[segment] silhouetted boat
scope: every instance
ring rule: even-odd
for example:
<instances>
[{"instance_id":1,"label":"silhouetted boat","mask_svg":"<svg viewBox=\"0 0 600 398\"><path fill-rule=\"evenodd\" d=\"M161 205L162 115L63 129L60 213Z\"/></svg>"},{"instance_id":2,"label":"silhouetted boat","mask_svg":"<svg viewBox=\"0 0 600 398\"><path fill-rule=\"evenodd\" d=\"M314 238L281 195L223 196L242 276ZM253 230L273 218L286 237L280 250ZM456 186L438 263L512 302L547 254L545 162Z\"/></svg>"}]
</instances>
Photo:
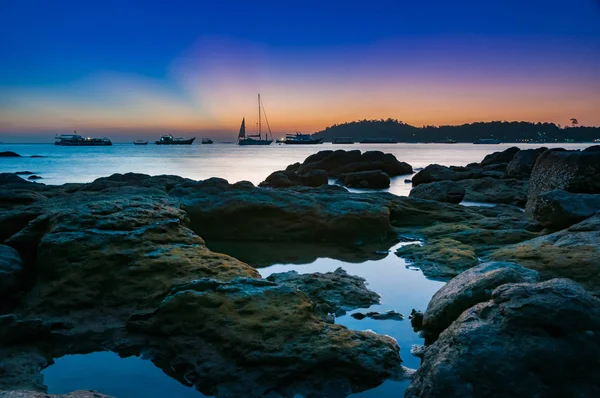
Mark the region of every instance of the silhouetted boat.
<instances>
[{"instance_id":1,"label":"silhouetted boat","mask_svg":"<svg viewBox=\"0 0 600 398\"><path fill-rule=\"evenodd\" d=\"M393 144L397 143L397 141L390 137L383 137L381 138L375 137L373 138L364 138L359 142L362 144L381 144L385 143L389 144Z\"/></svg>"},{"instance_id":2,"label":"silhouetted boat","mask_svg":"<svg viewBox=\"0 0 600 398\"><path fill-rule=\"evenodd\" d=\"M78 134L74 130L74 134L64 134L55 136L55 145L62 146L111 146L112 144L111 140L107 138L96 138L84 137Z\"/></svg>"},{"instance_id":3,"label":"silhouetted boat","mask_svg":"<svg viewBox=\"0 0 600 398\"><path fill-rule=\"evenodd\" d=\"M500 144L500 140L496 139L490 139L492 138L487 139L485 138L481 138L474 141L473 144Z\"/></svg>"},{"instance_id":4,"label":"silhouetted boat","mask_svg":"<svg viewBox=\"0 0 600 398\"><path fill-rule=\"evenodd\" d=\"M181 138L177 137L177 138L172 136L171 134L167 134L169 135L165 135L161 136L160 140L155 142L157 146L158 145L190 145L194 142L195 138L195 137L188 139Z\"/></svg>"},{"instance_id":5,"label":"silhouetted boat","mask_svg":"<svg viewBox=\"0 0 600 398\"><path fill-rule=\"evenodd\" d=\"M265 135L265 139L262 139L262 131L261 108L261 103L260 94L258 94L258 113L259 117L258 128L258 133L254 135L246 135L245 122L245 118L243 118L240 128L238 136L238 144L243 146L250 145L270 145L273 141L272 139L268 140L266 132ZM272 136L269 124L265 114L265 119L269 132L268 134Z\"/></svg>"},{"instance_id":6,"label":"silhouetted boat","mask_svg":"<svg viewBox=\"0 0 600 398\"><path fill-rule=\"evenodd\" d=\"M213 140L209 138L203 138L201 141L202 144L213 144Z\"/></svg>"},{"instance_id":7,"label":"silhouetted boat","mask_svg":"<svg viewBox=\"0 0 600 398\"><path fill-rule=\"evenodd\" d=\"M296 133L294 134L286 134L286 137L282 140L278 140L278 142L290 145L301 145L322 144L325 138L314 138L309 134Z\"/></svg>"},{"instance_id":8,"label":"silhouetted boat","mask_svg":"<svg viewBox=\"0 0 600 398\"><path fill-rule=\"evenodd\" d=\"M137 140L133 142L135 146L136 145L147 145L148 143L148 141L146 140Z\"/></svg>"},{"instance_id":9,"label":"silhouetted boat","mask_svg":"<svg viewBox=\"0 0 600 398\"><path fill-rule=\"evenodd\" d=\"M336 144L354 144L354 139L350 137L334 137L333 139L333 143Z\"/></svg>"}]
</instances>

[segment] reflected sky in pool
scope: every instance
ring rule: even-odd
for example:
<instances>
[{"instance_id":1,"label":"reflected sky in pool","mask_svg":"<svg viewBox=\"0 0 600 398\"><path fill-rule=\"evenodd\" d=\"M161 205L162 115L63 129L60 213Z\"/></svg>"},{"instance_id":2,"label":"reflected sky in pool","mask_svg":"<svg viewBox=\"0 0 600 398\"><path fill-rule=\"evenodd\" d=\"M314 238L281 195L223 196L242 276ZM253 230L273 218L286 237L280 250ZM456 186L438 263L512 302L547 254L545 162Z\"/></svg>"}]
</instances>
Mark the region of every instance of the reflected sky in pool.
<instances>
[{"instance_id":1,"label":"reflected sky in pool","mask_svg":"<svg viewBox=\"0 0 600 398\"><path fill-rule=\"evenodd\" d=\"M48 392L52 394L61 394L71 392L75 390L93 390L120 398L131 398L135 397L154 398L174 397L183 398L196 398L205 396L193 388L187 387L164 373L150 361L134 356L123 358L112 352L104 351L78 355L68 355L55 359L55 363L42 371L45 383L48 387Z\"/></svg>"}]
</instances>

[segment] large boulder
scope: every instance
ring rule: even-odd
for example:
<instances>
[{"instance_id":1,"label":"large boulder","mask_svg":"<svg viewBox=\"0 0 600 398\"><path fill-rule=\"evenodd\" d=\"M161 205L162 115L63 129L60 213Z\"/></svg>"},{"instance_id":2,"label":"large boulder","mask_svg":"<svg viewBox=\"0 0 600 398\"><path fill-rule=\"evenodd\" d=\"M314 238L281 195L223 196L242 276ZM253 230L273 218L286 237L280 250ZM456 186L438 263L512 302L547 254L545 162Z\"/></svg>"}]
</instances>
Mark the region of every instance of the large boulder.
<instances>
[{"instance_id":1,"label":"large boulder","mask_svg":"<svg viewBox=\"0 0 600 398\"><path fill-rule=\"evenodd\" d=\"M31 183L27 181L17 175L13 173L0 173L0 185L17 184L29 184Z\"/></svg>"},{"instance_id":2,"label":"large boulder","mask_svg":"<svg viewBox=\"0 0 600 398\"><path fill-rule=\"evenodd\" d=\"M380 303L380 296L366 287L365 279L357 276L349 275L343 268L338 268L333 272L305 274L299 274L295 271L290 271L283 273L272 274L266 279L283 286L287 286L301 291L307 294L311 300L316 304L316 313L324 318L330 313L339 316L344 315L347 311L359 308L367 308L372 305Z\"/></svg>"},{"instance_id":3,"label":"large boulder","mask_svg":"<svg viewBox=\"0 0 600 398\"><path fill-rule=\"evenodd\" d=\"M458 167L454 166L448 167L436 164L429 165L412 177L412 186L439 181L456 181L489 177L492 178L502 178L504 175L505 164L499 164L501 165L491 164L481 168L478 163L465 167Z\"/></svg>"},{"instance_id":4,"label":"large boulder","mask_svg":"<svg viewBox=\"0 0 600 398\"><path fill-rule=\"evenodd\" d=\"M426 349L422 363L405 394L406 398L451 397L471 398L480 397L597 397L600 393L599 365L600 349L600 301L575 282L565 279L555 279L546 282L534 284L506 284L494 289L491 301L478 304L467 310Z\"/></svg>"},{"instance_id":5,"label":"large boulder","mask_svg":"<svg viewBox=\"0 0 600 398\"><path fill-rule=\"evenodd\" d=\"M539 271L541 278L546 279L561 277L573 279L595 293L600 295L600 264L598 260L600 256L600 214L596 213L595 215L579 223L557 232L521 242L516 244L503 246L491 253L490 258L499 261L514 261L528 268Z\"/></svg>"},{"instance_id":6,"label":"large boulder","mask_svg":"<svg viewBox=\"0 0 600 398\"><path fill-rule=\"evenodd\" d=\"M488 262L476 266L460 274L452 279L438 291L434 295L429 303L423 318L422 327L425 331L429 341L434 341L442 331L446 329L451 323L459 317L462 312L476 304L490 299L492 292L496 287L508 283L534 283L538 281L539 276L537 272L523 267L515 263L501 262Z\"/></svg>"},{"instance_id":7,"label":"large boulder","mask_svg":"<svg viewBox=\"0 0 600 398\"><path fill-rule=\"evenodd\" d=\"M451 181L440 181L424 184L422 184L415 187L410 191L409 197L413 197L423 199L457 204L461 202L465 196L466 192L464 188Z\"/></svg>"},{"instance_id":8,"label":"large boulder","mask_svg":"<svg viewBox=\"0 0 600 398\"><path fill-rule=\"evenodd\" d=\"M322 151L310 156L300 165L293 165L289 168L301 175L303 175L315 169L325 170L330 177L338 177L343 174L364 171L380 170L391 177L412 173L412 168L409 164L398 161L394 155L390 154L385 154L379 151L367 151L363 153L357 150L351 151L338 150L334 151L330 150Z\"/></svg>"},{"instance_id":9,"label":"large boulder","mask_svg":"<svg viewBox=\"0 0 600 398\"><path fill-rule=\"evenodd\" d=\"M590 147L583 151L568 151L560 149L551 149L546 151L539 156L531 173L526 210L531 216L537 212L536 208L540 203L540 195L545 192L558 189L573 193L584 193L591 194L600 193L600 151L594 149L597 147Z\"/></svg>"},{"instance_id":10,"label":"large boulder","mask_svg":"<svg viewBox=\"0 0 600 398\"><path fill-rule=\"evenodd\" d=\"M533 217L542 225L554 229L560 229L568 227L590 217L600 210L600 194L577 194L571 193L561 190L552 190L539 195L537 203L535 207Z\"/></svg>"},{"instance_id":11,"label":"large boulder","mask_svg":"<svg viewBox=\"0 0 600 398\"><path fill-rule=\"evenodd\" d=\"M215 178L206 181L183 184L169 192L170 196L178 199L190 219L189 226L197 233L207 239L283 241L333 241L351 244L356 242L379 241L387 237L391 230L389 204L393 199L392 195L350 193L344 188L337 186L325 186L318 188L296 187L292 189L277 190L257 188L248 184L230 184L224 180Z\"/></svg>"},{"instance_id":12,"label":"large boulder","mask_svg":"<svg viewBox=\"0 0 600 398\"><path fill-rule=\"evenodd\" d=\"M390 185L390 177L384 172L377 170L372 170L368 171L364 171L347 173L341 175L340 180L346 186L352 188L358 188L381 189L388 188Z\"/></svg>"},{"instance_id":13,"label":"large boulder","mask_svg":"<svg viewBox=\"0 0 600 398\"><path fill-rule=\"evenodd\" d=\"M295 172L296 171L285 170L274 172L267 177L266 180L259 184L260 187L283 188L294 186L302 186L317 187L328 184L328 175L326 171L322 170L312 170L304 175L300 175Z\"/></svg>"},{"instance_id":14,"label":"large boulder","mask_svg":"<svg viewBox=\"0 0 600 398\"><path fill-rule=\"evenodd\" d=\"M537 159L542 153L549 148L544 147L539 148L522 150L517 152L507 166L506 173L507 177L514 178L529 178L534 165Z\"/></svg>"}]
</instances>

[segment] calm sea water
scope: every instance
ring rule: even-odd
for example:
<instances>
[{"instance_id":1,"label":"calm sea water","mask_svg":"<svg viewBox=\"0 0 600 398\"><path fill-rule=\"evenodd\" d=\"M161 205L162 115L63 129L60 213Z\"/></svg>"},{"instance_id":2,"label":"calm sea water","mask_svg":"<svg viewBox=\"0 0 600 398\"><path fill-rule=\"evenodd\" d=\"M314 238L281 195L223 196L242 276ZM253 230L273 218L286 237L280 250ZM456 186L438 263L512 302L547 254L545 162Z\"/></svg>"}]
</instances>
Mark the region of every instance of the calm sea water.
<instances>
[{"instance_id":1,"label":"calm sea water","mask_svg":"<svg viewBox=\"0 0 600 398\"><path fill-rule=\"evenodd\" d=\"M89 182L97 178L115 173L138 172L152 175L171 174L199 180L211 177L222 177L232 182L247 180L257 184L265 179L273 171L283 169L291 163L303 161L307 156L325 149L340 149L379 150L391 153L416 168L424 167L432 163L447 165L464 165L482 160L488 153L505 149L513 145L429 144L332 145L247 147L225 144L162 147L157 145L137 146L130 144L117 144L111 147L59 147L48 144L0 144L0 151L14 151L24 156L41 155L45 158L0 158L0 172L30 171L44 178L40 181L47 184L60 184L70 182ZM442 282L429 280L421 273L396 256L392 247L389 254L376 259L342 261L325 254L312 258L304 256L290 264L289 256L282 255L280 261L274 261L272 252L266 266L258 259L255 265L264 277L273 273L294 270L300 273L327 272L341 267L351 274L365 277L370 288L382 296L381 304L357 311L379 311L396 310L407 316L404 321L377 321L367 318L359 321L350 316L351 312L335 321L355 330L371 330L394 337L399 343L405 367L417 368L420 360L410 355L410 346L424 342L411 328L408 315L413 308L424 310L433 294L442 286ZM71 355L56 359L56 363L43 371L50 393L64 393L79 389L93 389L122 398L167 396L182 397L202 396L199 392L184 386L167 376L149 361L137 357L121 358L107 351L83 355ZM409 381L387 381L378 387L356 395L363 397L401 397ZM399 195L408 195L411 185L403 181L410 176L401 176L393 179L389 192ZM546 145L581 150L592 144ZM541 145L518 145L522 148L535 148Z\"/></svg>"}]
</instances>

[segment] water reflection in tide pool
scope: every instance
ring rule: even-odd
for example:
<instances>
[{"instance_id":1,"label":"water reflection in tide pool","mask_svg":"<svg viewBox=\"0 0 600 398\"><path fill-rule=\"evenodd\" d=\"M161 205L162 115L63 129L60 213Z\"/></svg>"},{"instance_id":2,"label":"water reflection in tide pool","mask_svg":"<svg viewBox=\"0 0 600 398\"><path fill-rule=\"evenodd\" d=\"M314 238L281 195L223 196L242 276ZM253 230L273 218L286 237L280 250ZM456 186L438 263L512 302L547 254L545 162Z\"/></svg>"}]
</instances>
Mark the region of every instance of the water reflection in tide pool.
<instances>
[{"instance_id":1,"label":"water reflection in tide pool","mask_svg":"<svg viewBox=\"0 0 600 398\"><path fill-rule=\"evenodd\" d=\"M123 358L112 352L95 352L90 354L68 355L55 359L55 363L43 370L44 380L50 394L62 394L78 390L93 390L119 398L131 398L135 397L154 398L174 397L181 398L196 398L205 396L193 388L187 387L164 373L150 361L135 356Z\"/></svg>"},{"instance_id":2,"label":"water reflection in tide pool","mask_svg":"<svg viewBox=\"0 0 600 398\"><path fill-rule=\"evenodd\" d=\"M388 335L396 339L401 348L401 354L404 366L415 369L419 367L420 359L410 355L410 349L413 344L423 344L423 340L413 331L408 316L413 308L424 311L434 293L443 286L444 282L429 280L423 275L421 271L407 266L406 262L394 254L396 248L407 243L401 243L391 248L390 253L379 260L370 260L360 263L350 263L328 258L320 258L309 264L278 264L258 269L262 276L266 277L273 273L285 272L293 270L299 273L329 272L341 267L352 275L357 275L366 279L369 288L381 295L381 304L371 306L367 309L360 309L352 311L336 319L336 323L341 324L355 330L365 330L369 329L377 333ZM408 381L397 382L387 381L380 386L356 395L363 397L401 397L408 384ZM353 319L350 315L355 312L377 311L384 312L393 309L405 315L405 320L401 321L387 320L374 320L367 318L360 320Z\"/></svg>"}]
</instances>

